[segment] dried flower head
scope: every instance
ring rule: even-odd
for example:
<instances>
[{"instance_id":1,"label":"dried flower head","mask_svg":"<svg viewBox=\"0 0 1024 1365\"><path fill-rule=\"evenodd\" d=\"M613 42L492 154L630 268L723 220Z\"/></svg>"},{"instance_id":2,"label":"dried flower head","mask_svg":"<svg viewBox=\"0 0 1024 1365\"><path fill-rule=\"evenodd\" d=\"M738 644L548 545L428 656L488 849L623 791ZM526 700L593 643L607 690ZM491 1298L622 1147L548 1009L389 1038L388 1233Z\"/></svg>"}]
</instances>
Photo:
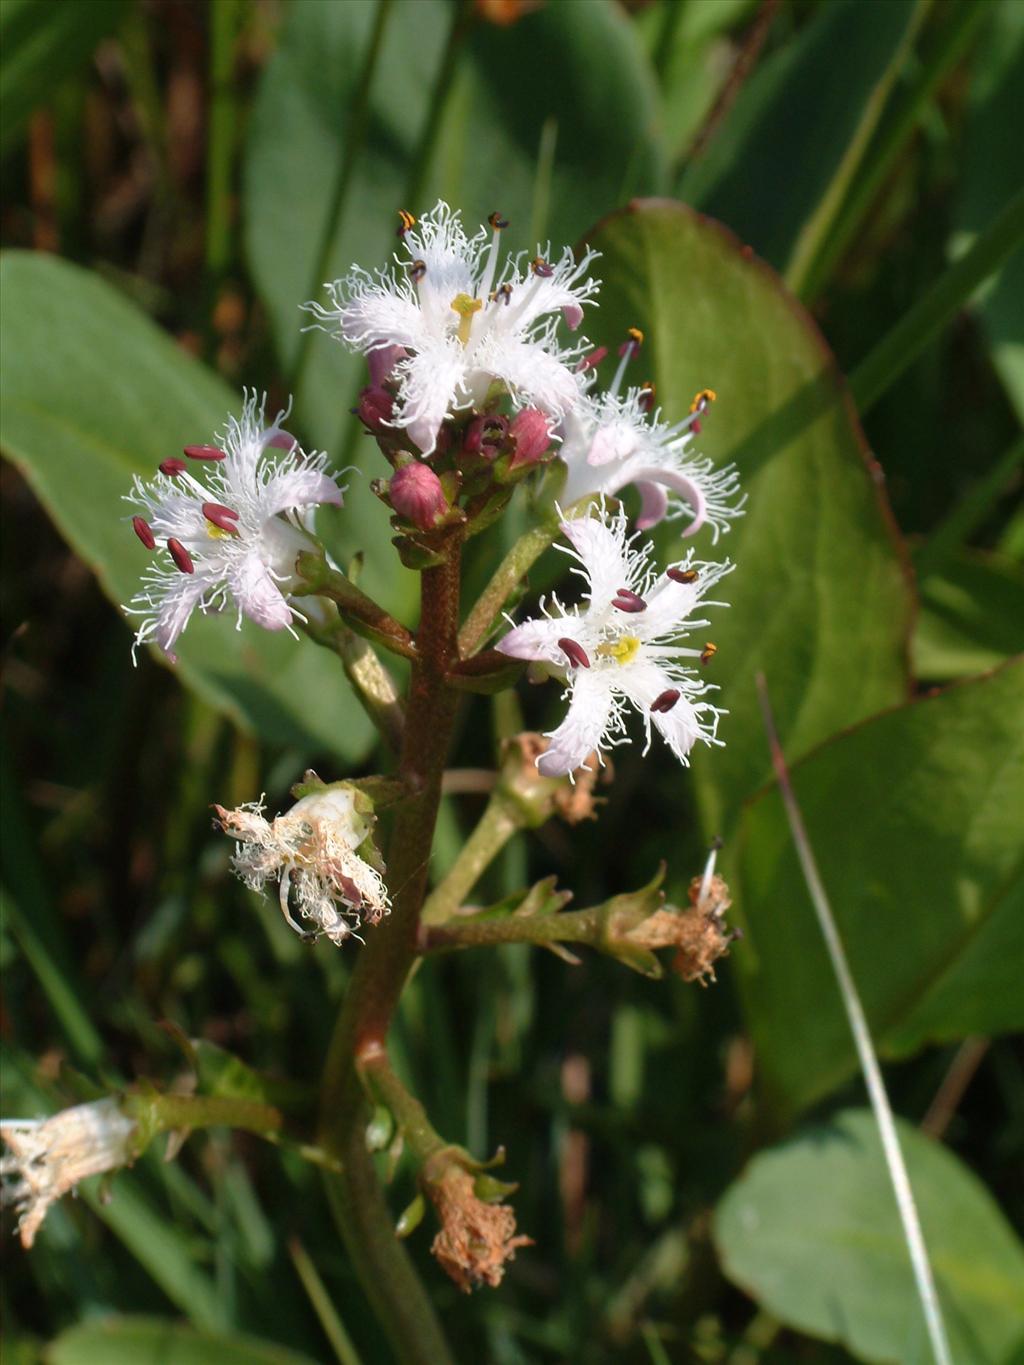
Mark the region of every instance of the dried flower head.
<instances>
[{"instance_id":1,"label":"dried flower head","mask_svg":"<svg viewBox=\"0 0 1024 1365\"><path fill-rule=\"evenodd\" d=\"M263 891L267 882L277 882L280 907L288 925L304 936L326 936L339 947L364 922L375 924L390 911L390 903L371 835L373 818L355 787L342 783L301 799L288 812L271 821L264 819L262 803L252 803L233 810L214 806L221 826L239 845L231 863L237 875L252 890ZM291 904L315 927L308 931L291 916Z\"/></svg>"},{"instance_id":2,"label":"dried flower head","mask_svg":"<svg viewBox=\"0 0 1024 1365\"><path fill-rule=\"evenodd\" d=\"M14 1206L20 1214L18 1229L23 1247L30 1248L50 1206L85 1178L120 1168L133 1160L137 1123L125 1116L117 1099L107 1098L66 1109L45 1120L0 1120L0 1133L9 1151L0 1160L0 1175L4 1180L0 1203Z\"/></svg>"},{"instance_id":3,"label":"dried flower head","mask_svg":"<svg viewBox=\"0 0 1024 1365\"><path fill-rule=\"evenodd\" d=\"M533 1245L532 1239L524 1235L516 1235L515 1211L508 1205L485 1202L476 1195L474 1176L458 1163L450 1163L439 1177L423 1182L441 1223L430 1250L442 1268L465 1294L484 1283L495 1288L502 1281L506 1262L512 1260L518 1247Z\"/></svg>"}]
</instances>

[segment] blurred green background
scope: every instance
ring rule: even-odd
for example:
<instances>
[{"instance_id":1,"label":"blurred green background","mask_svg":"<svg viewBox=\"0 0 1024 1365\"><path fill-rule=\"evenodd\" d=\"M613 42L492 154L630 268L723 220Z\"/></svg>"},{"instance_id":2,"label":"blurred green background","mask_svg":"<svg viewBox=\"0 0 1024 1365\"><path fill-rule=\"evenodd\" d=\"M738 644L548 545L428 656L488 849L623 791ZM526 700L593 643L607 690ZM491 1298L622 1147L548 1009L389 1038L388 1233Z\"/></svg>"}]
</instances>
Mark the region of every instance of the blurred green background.
<instances>
[{"instance_id":1,"label":"blurred green background","mask_svg":"<svg viewBox=\"0 0 1024 1365\"><path fill-rule=\"evenodd\" d=\"M379 768L369 727L329 655L217 619L192 623L176 672L145 655L134 670L121 612L142 563L118 502L133 472L214 434L244 384L295 397L294 430L353 473L345 512L320 524L340 553L365 552L365 586L408 620L416 586L392 555L385 513L366 486L384 466L349 414L361 367L325 336L301 333L300 304L351 263L384 263L401 207L421 212L443 195L473 224L496 208L511 219L510 246L592 241L606 285L586 331L611 348L630 324L648 335L642 362L671 418L706 384L719 392L700 449L741 466L750 512L721 546L739 563L714 628L727 745L682 774L662 753L619 750L599 821L513 844L486 879L484 900L555 872L580 907L644 883L663 856L677 898L718 833L744 937L707 992L590 957L577 969L524 947L429 962L405 993L395 1039L399 1063L442 1133L483 1155L505 1143L520 1227L535 1238L498 1289L462 1299L430 1262L426 1226L409 1243L465 1363L927 1361L902 1248L834 987L783 825L752 686L764 668L805 814L887 1068L959 1364L1024 1360L1024 1151L1022 781L1024 603L1022 169L1024 6L1020 0L478 0L0 0L0 150L3 156L3 472L3 1115L36 1115L146 1075L166 1085L186 1068L169 1023L313 1093L353 953L303 945L229 876L227 841L211 831L209 806L266 797L276 810L307 766L329 779ZM390 1360L329 1217L316 1169L244 1136L201 1133L168 1165L156 1155L52 1211L32 1253L9 1248L2 1292L5 1361L77 1365ZM490 766L509 708L473 699L453 763ZM450 863L481 804L467 795L444 803L435 867ZM524 503L475 547L468 583L479 585L529 514ZM520 692L523 722L541 729L559 712L553 688ZM556 555L531 577L532 593L554 580ZM396 1216L413 1192L400 1170L392 1197Z\"/></svg>"}]
</instances>

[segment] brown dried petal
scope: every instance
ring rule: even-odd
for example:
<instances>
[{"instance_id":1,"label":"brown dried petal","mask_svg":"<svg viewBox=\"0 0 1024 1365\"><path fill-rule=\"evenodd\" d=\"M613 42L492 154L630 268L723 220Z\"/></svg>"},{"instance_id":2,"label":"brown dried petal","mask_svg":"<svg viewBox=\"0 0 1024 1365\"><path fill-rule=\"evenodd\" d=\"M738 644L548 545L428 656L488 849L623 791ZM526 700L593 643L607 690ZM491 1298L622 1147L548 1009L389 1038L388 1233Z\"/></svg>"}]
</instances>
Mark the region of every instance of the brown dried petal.
<instances>
[{"instance_id":1,"label":"brown dried petal","mask_svg":"<svg viewBox=\"0 0 1024 1365\"><path fill-rule=\"evenodd\" d=\"M441 1224L430 1250L443 1269L465 1294L484 1283L492 1287L498 1286L502 1280L506 1262L512 1260L518 1247L532 1245L532 1238L516 1234L515 1212L509 1205L485 1203L475 1195L473 1175L460 1166L451 1165L442 1177L426 1185Z\"/></svg>"}]
</instances>

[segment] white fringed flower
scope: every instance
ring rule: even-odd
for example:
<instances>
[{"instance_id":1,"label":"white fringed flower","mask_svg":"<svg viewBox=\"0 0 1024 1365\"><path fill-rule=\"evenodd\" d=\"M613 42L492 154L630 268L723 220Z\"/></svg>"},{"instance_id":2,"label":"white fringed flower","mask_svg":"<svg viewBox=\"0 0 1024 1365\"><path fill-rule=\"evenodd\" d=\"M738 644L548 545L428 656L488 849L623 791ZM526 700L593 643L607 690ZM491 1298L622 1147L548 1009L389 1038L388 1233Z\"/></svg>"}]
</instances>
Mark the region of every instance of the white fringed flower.
<instances>
[{"instance_id":1,"label":"white fringed flower","mask_svg":"<svg viewBox=\"0 0 1024 1365\"><path fill-rule=\"evenodd\" d=\"M120 1103L112 1097L66 1109L45 1120L0 1120L0 1134L9 1151L0 1160L0 1177L4 1177L1 1202L14 1205L20 1215L18 1229L23 1247L30 1248L50 1206L86 1178L120 1168L134 1160L137 1124L122 1113Z\"/></svg>"},{"instance_id":2,"label":"white fringed flower","mask_svg":"<svg viewBox=\"0 0 1024 1365\"><path fill-rule=\"evenodd\" d=\"M401 238L409 259L395 255L396 266L371 273L355 266L346 278L325 285L331 302L306 304L319 327L370 358L379 383L382 356L399 391L392 424L404 429L423 454L432 453L444 417L483 403L494 380L505 385L518 406L531 405L559 418L579 400L583 383L574 366L585 347L565 347L555 338L560 313L573 331L583 319L582 305L597 291L598 281L583 277L597 254L588 250L578 263L568 247L556 263L539 256L527 263L524 254L507 258L499 273L499 240L504 221L492 214L490 243L486 228L468 239L458 213L441 201L416 224L410 218Z\"/></svg>"},{"instance_id":3,"label":"white fringed flower","mask_svg":"<svg viewBox=\"0 0 1024 1365\"><path fill-rule=\"evenodd\" d=\"M682 535L694 535L705 523L711 528L714 542L742 512L745 497L738 497L739 477L733 464L716 470L711 460L687 455L694 429L713 394L698 394L689 417L673 425L660 421L660 411L649 413L649 393L642 388L630 388L623 397L618 391L623 366L612 388L600 396L587 395L563 420L563 442L558 452L570 471L562 497L566 505L592 493L614 495L630 484L636 485L643 499L637 527L646 530L665 518L691 517Z\"/></svg>"},{"instance_id":4,"label":"white fringed flower","mask_svg":"<svg viewBox=\"0 0 1024 1365\"><path fill-rule=\"evenodd\" d=\"M131 521L140 540L151 551L162 540L168 553L143 573L143 587L125 610L144 619L136 635L136 646L154 640L173 658L173 647L196 608L204 612L220 609L233 598L238 610L238 627L244 615L270 631L291 627L293 619L304 619L287 599L298 553L315 545L307 527L312 509L323 503L341 504L343 491L326 471L326 455L306 456L281 425L287 414L281 411L270 425L265 425L264 404L254 392L246 396L241 418L229 417L217 445L185 447L188 460L209 465L204 482L191 473L185 460L167 459L154 479L135 478L132 492L124 499L140 510Z\"/></svg>"},{"instance_id":5,"label":"white fringed flower","mask_svg":"<svg viewBox=\"0 0 1024 1365\"><path fill-rule=\"evenodd\" d=\"M267 822L260 802L230 810L215 806L222 827L239 845L231 863L235 872L250 889L263 891L267 882L277 882L280 908L288 924L304 937L324 935L339 947L365 921L373 925L390 912L389 894L379 871L366 858L374 855L370 836L374 817L360 812L357 790L343 783L298 800L289 812ZM314 926L309 932L291 916L291 904Z\"/></svg>"},{"instance_id":6,"label":"white fringed flower","mask_svg":"<svg viewBox=\"0 0 1024 1365\"><path fill-rule=\"evenodd\" d=\"M556 597L540 605L544 615L517 626L496 645L506 655L536 662L567 683L568 712L562 724L550 734L551 746L536 759L539 770L549 777L571 773L585 763L590 752L626 741L625 713L630 705L643 716L649 750L652 723L683 764L696 740L714 745L720 711L704 699L711 687L680 660L709 661L715 647L685 648L678 641L687 631L708 625L706 621L688 619L699 605L726 605L704 601L704 594L733 566L699 562L690 555L660 575L649 565L650 545L629 536L624 512L611 515L603 508L601 516L571 520L561 526L572 548L558 546L578 562L573 570L588 581L588 593L583 607L566 608Z\"/></svg>"}]
</instances>

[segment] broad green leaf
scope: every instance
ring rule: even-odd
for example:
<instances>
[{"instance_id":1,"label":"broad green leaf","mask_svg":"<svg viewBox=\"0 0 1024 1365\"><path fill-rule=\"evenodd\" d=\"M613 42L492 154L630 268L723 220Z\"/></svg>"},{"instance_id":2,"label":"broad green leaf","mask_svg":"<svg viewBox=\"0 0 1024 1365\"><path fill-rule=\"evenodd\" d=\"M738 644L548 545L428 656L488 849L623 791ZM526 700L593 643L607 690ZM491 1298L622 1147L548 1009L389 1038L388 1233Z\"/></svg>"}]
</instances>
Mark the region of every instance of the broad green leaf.
<instances>
[{"instance_id":1,"label":"broad green leaf","mask_svg":"<svg viewBox=\"0 0 1024 1365\"><path fill-rule=\"evenodd\" d=\"M1010 0L991 4L987 28L973 64L964 154L961 159L962 183L957 215L958 249L964 249L976 234L983 231L1003 206L1009 189L1020 180L1020 129L1024 124L1024 8ZM980 318L991 344L993 360L1019 418L1024 422L1024 290L1024 249L1019 249L977 301Z\"/></svg>"},{"instance_id":2,"label":"broad green leaf","mask_svg":"<svg viewBox=\"0 0 1024 1365\"><path fill-rule=\"evenodd\" d=\"M858 0L837 0L816 8L803 30L762 63L741 91L726 120L699 160L685 168L677 193L729 225L744 240L780 270L788 264L801 231L824 199L851 146L862 147L880 112L880 100L892 80L917 8L915 0L890 0L867 13Z\"/></svg>"},{"instance_id":3,"label":"broad green leaf","mask_svg":"<svg viewBox=\"0 0 1024 1365\"><path fill-rule=\"evenodd\" d=\"M280 1344L247 1335L199 1331L175 1321L155 1317L126 1316L82 1323L65 1331L49 1345L46 1354L47 1365L314 1365L312 1358Z\"/></svg>"},{"instance_id":4,"label":"broad green leaf","mask_svg":"<svg viewBox=\"0 0 1024 1365\"><path fill-rule=\"evenodd\" d=\"M924 579L920 586L921 606L912 641L912 657L915 676L926 681L943 682L991 670L1014 654L1024 652L1024 565L994 553L964 551L945 567Z\"/></svg>"},{"instance_id":5,"label":"broad green leaf","mask_svg":"<svg viewBox=\"0 0 1024 1365\"><path fill-rule=\"evenodd\" d=\"M766 671L788 754L797 756L844 726L904 699L907 686L904 653L912 601L888 511L828 350L807 314L762 263L747 256L725 229L670 201L639 201L603 224L589 239L603 254L601 308L594 338L612 346L632 323L648 336L633 380L653 379L667 419L684 417L694 392L708 385L719 395L695 447L720 463L736 460L749 498L746 514L716 548L705 530L693 540L700 554L734 558L737 568L719 590L730 608L714 610L708 636L720 646L709 675L722 689L717 701L729 711L719 729L727 747L695 755L694 768L703 798L706 829L726 834L737 818L741 802L771 775L754 685L755 672ZM663 554L680 553L679 532L670 525L658 534Z\"/></svg>"},{"instance_id":6,"label":"broad green leaf","mask_svg":"<svg viewBox=\"0 0 1024 1365\"><path fill-rule=\"evenodd\" d=\"M659 165L652 132L656 117L654 83L628 20L610 0L545 6L510 27L472 25L448 75L442 71L443 52L456 8L445 0L394 0L389 7L362 136L357 93L378 7L369 0L333 4L295 0L253 109L245 168L247 247L254 277L269 312L282 364L289 371L303 358L297 409L319 445L355 460L364 473L354 476L350 495L362 533L339 549L367 551L365 586L399 614L409 601L412 576L395 566L385 510L368 492L368 479L385 471L373 443L361 440L349 409L366 372L363 363L322 332L300 339L300 303L322 294L322 281L342 275L356 262L369 270L390 260L400 208L422 213L441 195L462 208L469 227L497 208L512 222L506 235L511 249L536 249L531 231L558 244L573 240L626 191L657 188ZM419 150L435 93L442 100L433 146ZM529 70L531 96L524 99L522 72ZM405 202L416 183L415 202Z\"/></svg>"},{"instance_id":7,"label":"broad green leaf","mask_svg":"<svg viewBox=\"0 0 1024 1365\"><path fill-rule=\"evenodd\" d=\"M134 471L146 473L188 441L209 441L242 399L182 351L139 311L99 278L56 258L13 252L2 263L4 381L1 410L3 450L19 467L71 545L94 569L113 603L127 602L136 590L147 553L132 534L122 499ZM237 722L271 740L315 747L351 761L369 748L369 725L351 694L336 659L307 640L264 631L247 622L236 632L232 613L218 618L194 617L179 646L181 679ZM125 669L132 667L125 630Z\"/></svg>"},{"instance_id":8,"label":"broad green leaf","mask_svg":"<svg viewBox=\"0 0 1024 1365\"><path fill-rule=\"evenodd\" d=\"M787 1326L841 1344L860 1360L898 1365L931 1365L932 1357L893 1194L872 1113L848 1109L826 1124L757 1156L717 1206L713 1234L726 1274ZM1014 1347L1024 1341L1024 1250L987 1189L953 1153L899 1120L900 1137L933 1268L954 1360L973 1365L1008 1365Z\"/></svg>"},{"instance_id":9,"label":"broad green leaf","mask_svg":"<svg viewBox=\"0 0 1024 1365\"><path fill-rule=\"evenodd\" d=\"M89 0L85 3L63 0L0 0L0 153L5 153L16 143L32 110L50 99L62 81L86 61L101 38L113 29L125 10L125 0Z\"/></svg>"},{"instance_id":10,"label":"broad green leaf","mask_svg":"<svg viewBox=\"0 0 1024 1365\"><path fill-rule=\"evenodd\" d=\"M877 1046L888 1056L904 1056L926 1043L1024 1027L1020 966L1024 956L1024 849L1020 819L1024 806L1024 663L1015 661L989 677L965 683L870 720L820 748L793 769L794 788ZM778 794L774 788L750 804L741 826L735 899L747 936L732 958L754 1034L763 1084L784 1109L807 1105L847 1078L856 1067L848 1026L797 862Z\"/></svg>"}]
</instances>

